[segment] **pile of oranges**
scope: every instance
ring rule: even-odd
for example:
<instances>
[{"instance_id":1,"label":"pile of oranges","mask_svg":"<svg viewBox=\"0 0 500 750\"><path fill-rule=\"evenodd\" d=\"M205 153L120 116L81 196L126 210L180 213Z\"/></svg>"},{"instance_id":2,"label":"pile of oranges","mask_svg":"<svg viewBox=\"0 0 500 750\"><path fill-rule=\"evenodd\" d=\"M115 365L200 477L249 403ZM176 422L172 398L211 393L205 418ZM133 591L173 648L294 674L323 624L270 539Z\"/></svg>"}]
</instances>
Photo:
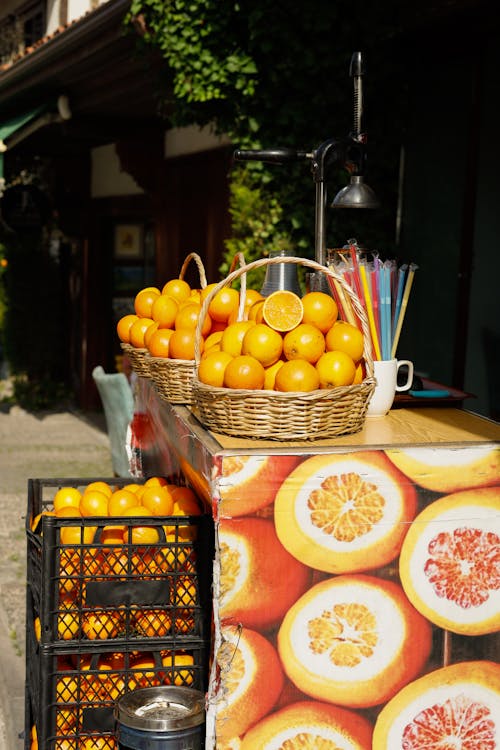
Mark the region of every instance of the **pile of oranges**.
<instances>
[{"instance_id":1,"label":"pile of oranges","mask_svg":"<svg viewBox=\"0 0 500 750\"><path fill-rule=\"evenodd\" d=\"M224 286L211 297L200 331L198 379L207 386L237 389L259 389L289 392L302 392L361 383L365 375L363 358L364 348L363 334L358 327L339 319L337 303L329 294L318 291L309 292L301 297L287 290L278 290L265 298L256 290L246 290L243 306L238 290ZM217 284L211 284L203 289L192 289L184 279L174 279L167 282L162 289L151 287L141 290L135 297L135 313L121 318L117 325L119 341L148 351L151 356L194 361L196 332L204 300Z\"/></svg>"}]
</instances>

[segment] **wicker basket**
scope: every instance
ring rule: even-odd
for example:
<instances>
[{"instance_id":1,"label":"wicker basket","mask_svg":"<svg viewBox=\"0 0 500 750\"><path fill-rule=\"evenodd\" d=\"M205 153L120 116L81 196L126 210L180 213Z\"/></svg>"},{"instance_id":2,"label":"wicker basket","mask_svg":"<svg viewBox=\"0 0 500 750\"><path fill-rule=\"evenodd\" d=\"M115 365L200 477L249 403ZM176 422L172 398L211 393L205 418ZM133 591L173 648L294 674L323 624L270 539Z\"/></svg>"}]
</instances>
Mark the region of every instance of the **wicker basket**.
<instances>
[{"instance_id":1,"label":"wicker basket","mask_svg":"<svg viewBox=\"0 0 500 750\"><path fill-rule=\"evenodd\" d=\"M192 381L195 371L195 362L191 360L179 360L160 357L152 357L148 352L145 357L150 375L160 396L168 402L176 404L190 404L192 399ZM200 288L204 289L207 285L207 280L203 263L199 255L191 252L184 260L178 278L183 279L190 262L194 261L198 270L200 282Z\"/></svg>"},{"instance_id":2,"label":"wicker basket","mask_svg":"<svg viewBox=\"0 0 500 750\"><path fill-rule=\"evenodd\" d=\"M122 343L121 345L124 355L126 355L130 361L132 369L139 376L148 378L151 377L148 358L148 350L144 348L138 348L126 343Z\"/></svg>"},{"instance_id":3,"label":"wicker basket","mask_svg":"<svg viewBox=\"0 0 500 750\"><path fill-rule=\"evenodd\" d=\"M291 263L300 264L330 277L340 284L350 298L363 330L365 345L366 378L359 384L304 393L284 393L275 391L217 388L201 383L195 375L193 382L193 412L204 426L213 431L233 436L279 440L313 440L357 432L363 427L368 403L375 387L372 356L368 325L365 313L355 293L338 274L314 261L302 258L281 257L260 259L232 272L212 290L205 300L200 315L201 321L213 296L222 288L231 284L238 278L255 269L275 263ZM202 324L198 324L195 357L198 366L200 360L199 345Z\"/></svg>"}]
</instances>

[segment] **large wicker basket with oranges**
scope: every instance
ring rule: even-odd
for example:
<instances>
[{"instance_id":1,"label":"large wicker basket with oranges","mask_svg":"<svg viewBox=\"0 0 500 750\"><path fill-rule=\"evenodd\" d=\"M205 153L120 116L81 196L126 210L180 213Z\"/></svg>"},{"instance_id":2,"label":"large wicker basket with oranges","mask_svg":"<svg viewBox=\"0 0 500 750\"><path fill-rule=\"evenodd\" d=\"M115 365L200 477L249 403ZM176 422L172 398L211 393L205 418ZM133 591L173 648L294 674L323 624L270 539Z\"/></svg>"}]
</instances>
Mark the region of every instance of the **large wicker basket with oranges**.
<instances>
[{"instance_id":1,"label":"large wicker basket with oranges","mask_svg":"<svg viewBox=\"0 0 500 750\"><path fill-rule=\"evenodd\" d=\"M196 374L193 381L193 403L191 408L203 425L212 431L235 436L279 440L311 440L358 432L364 424L367 406L375 386L371 348L368 325L364 309L352 288L334 271L305 258L280 256L273 258L263 258L236 269L212 289L205 299L201 309L195 342ZM364 374L360 381L336 387L316 387L312 390L266 390L261 386L247 388L238 386L216 387L200 380L201 352L201 324L212 299L221 290L255 269L275 263L289 263L302 265L314 272L321 273L335 281L349 298L360 325L362 336Z\"/></svg>"},{"instance_id":2,"label":"large wicker basket with oranges","mask_svg":"<svg viewBox=\"0 0 500 750\"><path fill-rule=\"evenodd\" d=\"M145 358L148 366L150 375L161 397L174 404L191 404L192 390L192 380L194 376L195 366L194 360L153 356L148 352ZM200 289L204 289L207 285L205 270L200 256L196 253L189 253L183 262L178 278L183 280L187 269L190 263L194 262L198 271L200 283Z\"/></svg>"}]
</instances>

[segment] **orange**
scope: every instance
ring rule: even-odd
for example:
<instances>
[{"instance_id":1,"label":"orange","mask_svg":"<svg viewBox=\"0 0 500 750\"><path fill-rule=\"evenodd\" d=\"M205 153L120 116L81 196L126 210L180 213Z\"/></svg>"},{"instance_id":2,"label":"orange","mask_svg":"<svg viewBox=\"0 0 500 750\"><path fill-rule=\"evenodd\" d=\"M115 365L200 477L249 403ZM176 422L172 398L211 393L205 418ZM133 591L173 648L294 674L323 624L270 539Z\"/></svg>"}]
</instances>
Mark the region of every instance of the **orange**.
<instances>
[{"instance_id":1,"label":"orange","mask_svg":"<svg viewBox=\"0 0 500 750\"><path fill-rule=\"evenodd\" d=\"M151 316L154 321L158 323L159 328L173 328L176 316L179 309L179 304L174 298L168 295L162 294L154 300L151 311Z\"/></svg>"},{"instance_id":2,"label":"orange","mask_svg":"<svg viewBox=\"0 0 500 750\"><path fill-rule=\"evenodd\" d=\"M71 640L77 638L80 632L80 624L78 611L68 606L63 607L61 601L61 611L58 617L58 638L61 640Z\"/></svg>"},{"instance_id":3,"label":"orange","mask_svg":"<svg viewBox=\"0 0 500 750\"><path fill-rule=\"evenodd\" d=\"M255 325L255 321L240 321L235 323L230 324L223 332L220 343L222 351L229 353L233 357L239 356L242 352L242 345L243 339L246 333L251 327Z\"/></svg>"},{"instance_id":4,"label":"orange","mask_svg":"<svg viewBox=\"0 0 500 750\"><path fill-rule=\"evenodd\" d=\"M55 516L60 518L69 517L81 517L81 515L78 507L72 506L63 506L58 508L55 512Z\"/></svg>"},{"instance_id":5,"label":"orange","mask_svg":"<svg viewBox=\"0 0 500 750\"><path fill-rule=\"evenodd\" d=\"M276 531L281 542L294 557L315 569L336 574L369 570L385 566L397 557L408 529L417 512L417 494L415 489L380 451L354 451L347 454L313 456L300 463L284 480L277 492L274 507Z\"/></svg>"},{"instance_id":6,"label":"orange","mask_svg":"<svg viewBox=\"0 0 500 750\"><path fill-rule=\"evenodd\" d=\"M500 631L500 581L499 570L500 528L498 523L500 487L465 490L441 497L423 509L409 529L402 546L399 567L401 581L407 596L417 610L438 627L467 636L476 636Z\"/></svg>"},{"instance_id":7,"label":"orange","mask_svg":"<svg viewBox=\"0 0 500 750\"><path fill-rule=\"evenodd\" d=\"M290 750L314 750L320 748L327 750L336 750L342 747L358 750L371 750L372 727L369 721L355 712L325 703L303 700L287 706L266 716L246 733L241 744L240 750L254 750L258 748L278 747Z\"/></svg>"},{"instance_id":8,"label":"orange","mask_svg":"<svg viewBox=\"0 0 500 750\"><path fill-rule=\"evenodd\" d=\"M278 633L278 649L284 669L290 680L303 692L315 699L353 708L364 708L384 703L421 672L430 655L432 644L432 630L430 624L411 606L399 584L378 577L359 574L337 576L320 581L293 604L284 617Z\"/></svg>"},{"instance_id":9,"label":"orange","mask_svg":"<svg viewBox=\"0 0 500 750\"><path fill-rule=\"evenodd\" d=\"M81 746L81 750L114 750L118 747L113 736L107 734L105 735L91 735L83 739L83 742Z\"/></svg>"},{"instance_id":10,"label":"orange","mask_svg":"<svg viewBox=\"0 0 500 750\"><path fill-rule=\"evenodd\" d=\"M53 502L53 506L55 511L62 507L73 506L78 509L81 498L81 493L78 489L71 487L62 487L55 494Z\"/></svg>"},{"instance_id":11,"label":"orange","mask_svg":"<svg viewBox=\"0 0 500 750\"><path fill-rule=\"evenodd\" d=\"M478 661L460 662L434 670L405 686L382 709L376 719L373 737L373 750L385 750L389 748L423 748L436 749L455 748L463 750L483 750L498 747L498 737L500 733L500 665L491 661Z\"/></svg>"},{"instance_id":12,"label":"orange","mask_svg":"<svg viewBox=\"0 0 500 750\"><path fill-rule=\"evenodd\" d=\"M283 365L284 361L280 359L272 365L265 368L265 374L264 387L263 385L264 390L275 390L275 385L276 375L279 370Z\"/></svg>"},{"instance_id":13,"label":"orange","mask_svg":"<svg viewBox=\"0 0 500 750\"><path fill-rule=\"evenodd\" d=\"M361 384L366 376L364 360L361 360L356 366L355 376L354 377L353 384Z\"/></svg>"},{"instance_id":14,"label":"orange","mask_svg":"<svg viewBox=\"0 0 500 750\"><path fill-rule=\"evenodd\" d=\"M215 288L218 284L217 282L214 282L207 285L207 286L200 290L201 303L202 301L202 304L207 297Z\"/></svg>"},{"instance_id":15,"label":"orange","mask_svg":"<svg viewBox=\"0 0 500 750\"><path fill-rule=\"evenodd\" d=\"M172 514L174 503L173 497L169 490L165 486L161 487L150 486L145 488L141 498L141 502L143 506L151 511L154 516L167 516Z\"/></svg>"},{"instance_id":16,"label":"orange","mask_svg":"<svg viewBox=\"0 0 500 750\"><path fill-rule=\"evenodd\" d=\"M259 633L247 628L222 626L222 643L216 654L216 660L219 672L220 688L220 695L224 697L217 712L216 721L216 730L217 742L231 739L242 735L273 708L278 699L284 683L283 672L276 650L269 640Z\"/></svg>"},{"instance_id":17,"label":"orange","mask_svg":"<svg viewBox=\"0 0 500 750\"><path fill-rule=\"evenodd\" d=\"M248 314L249 309L256 303L260 301L264 302L264 298L265 299L261 293L255 289L247 288L245 291L245 296L244 305L245 313Z\"/></svg>"},{"instance_id":18,"label":"orange","mask_svg":"<svg viewBox=\"0 0 500 750\"><path fill-rule=\"evenodd\" d=\"M286 551L277 537L273 522L264 518L241 517L234 520L224 520L219 527L220 569L220 587L219 612L221 619L240 623L246 628L267 629L279 623L289 608L310 584L311 571Z\"/></svg>"},{"instance_id":19,"label":"orange","mask_svg":"<svg viewBox=\"0 0 500 750\"><path fill-rule=\"evenodd\" d=\"M82 517L99 516L108 516L108 504L109 498L105 493L99 490L95 490L91 489L84 492L80 501L79 509Z\"/></svg>"},{"instance_id":20,"label":"orange","mask_svg":"<svg viewBox=\"0 0 500 750\"><path fill-rule=\"evenodd\" d=\"M252 304L248 310L247 317L248 320L253 320L257 323L263 323L263 308L265 299L263 298L259 300Z\"/></svg>"},{"instance_id":21,"label":"orange","mask_svg":"<svg viewBox=\"0 0 500 750\"><path fill-rule=\"evenodd\" d=\"M88 484L85 488L84 493L90 490L97 490L105 494L110 497L113 491L110 485L106 482L102 480L97 480Z\"/></svg>"},{"instance_id":22,"label":"orange","mask_svg":"<svg viewBox=\"0 0 500 750\"><path fill-rule=\"evenodd\" d=\"M356 373L356 365L350 356L341 351L328 351L323 354L316 363L316 369L318 373L320 382L320 388L332 388L350 385L353 383Z\"/></svg>"},{"instance_id":23,"label":"orange","mask_svg":"<svg viewBox=\"0 0 500 750\"><path fill-rule=\"evenodd\" d=\"M137 505L138 501L135 493L125 488L117 490L111 495L108 501L108 516L121 516L126 509Z\"/></svg>"},{"instance_id":24,"label":"orange","mask_svg":"<svg viewBox=\"0 0 500 750\"><path fill-rule=\"evenodd\" d=\"M174 332L173 329L167 328L159 328L154 330L148 338L146 333L145 340L146 346L151 356L169 358L170 340ZM147 333L153 328L151 326Z\"/></svg>"},{"instance_id":25,"label":"orange","mask_svg":"<svg viewBox=\"0 0 500 750\"><path fill-rule=\"evenodd\" d=\"M341 321L337 321L325 334L326 347L327 351L340 351L350 356L356 363L360 361L363 355L364 349L364 339L361 330L355 326L347 322Z\"/></svg>"},{"instance_id":26,"label":"orange","mask_svg":"<svg viewBox=\"0 0 500 750\"><path fill-rule=\"evenodd\" d=\"M131 325L130 332L130 344L136 348L145 348L144 339L145 333L149 326L156 326L156 324L151 318L138 318L138 320Z\"/></svg>"},{"instance_id":27,"label":"orange","mask_svg":"<svg viewBox=\"0 0 500 750\"><path fill-rule=\"evenodd\" d=\"M302 298L303 312L303 322L312 324L319 328L324 335L333 325L338 317L338 308L336 302L329 294L319 291L307 292Z\"/></svg>"},{"instance_id":28,"label":"orange","mask_svg":"<svg viewBox=\"0 0 500 750\"><path fill-rule=\"evenodd\" d=\"M89 544L93 541L96 531L96 527L81 524L73 526L63 526L60 531L60 540L63 545L72 545Z\"/></svg>"},{"instance_id":29,"label":"orange","mask_svg":"<svg viewBox=\"0 0 500 750\"><path fill-rule=\"evenodd\" d=\"M206 345L203 352L203 353L200 358L200 360L202 360L206 358L209 354L212 354L217 352L221 352L221 349L220 344L215 344L207 348Z\"/></svg>"},{"instance_id":30,"label":"orange","mask_svg":"<svg viewBox=\"0 0 500 750\"><path fill-rule=\"evenodd\" d=\"M169 354L171 359L194 360L195 352L195 332L193 328L175 329L170 339L169 348ZM200 354L203 350L203 339L200 342Z\"/></svg>"},{"instance_id":31,"label":"orange","mask_svg":"<svg viewBox=\"0 0 500 750\"><path fill-rule=\"evenodd\" d=\"M153 476L145 480L143 487L158 486L166 486L170 483L168 481L165 477Z\"/></svg>"},{"instance_id":32,"label":"orange","mask_svg":"<svg viewBox=\"0 0 500 750\"><path fill-rule=\"evenodd\" d=\"M176 300L178 303L186 300L190 297L191 291L190 285L184 279L173 279L166 282L161 291L162 294L169 296Z\"/></svg>"},{"instance_id":33,"label":"orange","mask_svg":"<svg viewBox=\"0 0 500 750\"><path fill-rule=\"evenodd\" d=\"M153 526L132 526L129 531L128 527L124 530L123 539L124 543L131 543L135 545L146 546L156 544L160 541L160 535L158 529Z\"/></svg>"},{"instance_id":34,"label":"orange","mask_svg":"<svg viewBox=\"0 0 500 750\"><path fill-rule=\"evenodd\" d=\"M225 370L228 364L233 358L229 353L222 351L214 351L204 355L200 362L198 369L198 379L203 383L215 387L222 387L224 382L224 376Z\"/></svg>"},{"instance_id":35,"label":"orange","mask_svg":"<svg viewBox=\"0 0 500 750\"><path fill-rule=\"evenodd\" d=\"M213 320L220 322L227 322L232 312L237 312L239 304L239 293L236 289L229 287L224 287L217 292L211 300L208 307L208 313Z\"/></svg>"},{"instance_id":36,"label":"orange","mask_svg":"<svg viewBox=\"0 0 500 750\"><path fill-rule=\"evenodd\" d=\"M179 486L172 490L172 497L174 501L173 515L199 515L201 512L200 503L194 491L190 487Z\"/></svg>"},{"instance_id":37,"label":"orange","mask_svg":"<svg viewBox=\"0 0 500 750\"><path fill-rule=\"evenodd\" d=\"M275 390L285 392L309 392L319 388L319 375L313 364L303 359L294 359L283 363L284 364L275 375Z\"/></svg>"},{"instance_id":38,"label":"orange","mask_svg":"<svg viewBox=\"0 0 500 750\"><path fill-rule=\"evenodd\" d=\"M183 329L191 329L195 330L197 325L201 309L200 304L193 302L181 307L176 316L174 326L176 330ZM210 332L211 326L211 320L209 315L206 315L201 328L201 332L202 336L206 336Z\"/></svg>"},{"instance_id":39,"label":"orange","mask_svg":"<svg viewBox=\"0 0 500 750\"><path fill-rule=\"evenodd\" d=\"M287 360L302 359L306 360L314 364L325 351L325 340L321 331L313 325L304 323L299 325L293 330L285 334L283 342L283 348L284 354Z\"/></svg>"},{"instance_id":40,"label":"orange","mask_svg":"<svg viewBox=\"0 0 500 750\"><path fill-rule=\"evenodd\" d=\"M303 306L300 297L291 291L285 290L277 290L264 299L262 310L263 321L273 329L280 332L286 332L291 330L301 323L303 316Z\"/></svg>"},{"instance_id":41,"label":"orange","mask_svg":"<svg viewBox=\"0 0 500 750\"><path fill-rule=\"evenodd\" d=\"M277 455L240 455L236 454L224 456L222 460L221 474L218 480L220 497L219 504L219 514L221 518L228 518L249 515L264 508L272 503L281 484L295 467L300 460L297 456Z\"/></svg>"},{"instance_id":42,"label":"orange","mask_svg":"<svg viewBox=\"0 0 500 750\"><path fill-rule=\"evenodd\" d=\"M152 318L152 307L154 302L160 295L160 290L154 287L150 287L139 292L134 299L134 308L137 315L142 318Z\"/></svg>"},{"instance_id":43,"label":"orange","mask_svg":"<svg viewBox=\"0 0 500 750\"><path fill-rule=\"evenodd\" d=\"M192 686L194 679L193 670L188 668L194 666L194 658L192 654L177 652L167 652L162 655L162 665L169 669L165 674L165 683L180 686Z\"/></svg>"},{"instance_id":44,"label":"orange","mask_svg":"<svg viewBox=\"0 0 500 750\"><path fill-rule=\"evenodd\" d=\"M263 367L269 367L279 360L283 347L283 340L281 335L276 331L265 324L257 324L249 329L245 334L242 343L242 354L247 354L255 358L262 363Z\"/></svg>"},{"instance_id":45,"label":"orange","mask_svg":"<svg viewBox=\"0 0 500 750\"><path fill-rule=\"evenodd\" d=\"M205 351L216 344L220 344L222 337L223 333L222 329L218 331L215 331L211 333L206 337L205 342Z\"/></svg>"},{"instance_id":46,"label":"orange","mask_svg":"<svg viewBox=\"0 0 500 750\"><path fill-rule=\"evenodd\" d=\"M104 640L108 638L114 638L118 636L123 624L121 619L118 613L100 611L95 613L91 612L85 614L82 621L82 629L85 636L91 640Z\"/></svg>"},{"instance_id":47,"label":"orange","mask_svg":"<svg viewBox=\"0 0 500 750\"><path fill-rule=\"evenodd\" d=\"M224 374L224 386L233 389L241 389L256 390L263 388L265 373L263 365L256 359L247 355L235 356L227 365Z\"/></svg>"},{"instance_id":48,"label":"orange","mask_svg":"<svg viewBox=\"0 0 500 750\"><path fill-rule=\"evenodd\" d=\"M449 493L464 489L476 487L490 486L499 484L500 468L500 446L487 444L486 445L462 446L459 451L454 448L447 448L440 445L439 452L430 447L400 448L387 450L386 453L391 460L403 473L408 478L424 488L441 493Z\"/></svg>"},{"instance_id":49,"label":"orange","mask_svg":"<svg viewBox=\"0 0 500 750\"><path fill-rule=\"evenodd\" d=\"M150 340L153 335L158 329L158 324L159 323L155 322L147 328L144 334L144 348L149 348L149 344Z\"/></svg>"},{"instance_id":50,"label":"orange","mask_svg":"<svg viewBox=\"0 0 500 750\"><path fill-rule=\"evenodd\" d=\"M118 337L122 343L130 343L130 329L132 325L138 318L137 314L129 314L122 317L118 322L116 328Z\"/></svg>"},{"instance_id":51,"label":"orange","mask_svg":"<svg viewBox=\"0 0 500 750\"><path fill-rule=\"evenodd\" d=\"M134 618L134 624L139 634L146 637L165 637L170 633L172 622L170 614L165 610L144 609L138 611Z\"/></svg>"},{"instance_id":52,"label":"orange","mask_svg":"<svg viewBox=\"0 0 500 750\"><path fill-rule=\"evenodd\" d=\"M113 546L121 545L123 542L123 536L124 526L113 525L111 526L107 526L103 528L100 537L100 543L103 544Z\"/></svg>"}]
</instances>

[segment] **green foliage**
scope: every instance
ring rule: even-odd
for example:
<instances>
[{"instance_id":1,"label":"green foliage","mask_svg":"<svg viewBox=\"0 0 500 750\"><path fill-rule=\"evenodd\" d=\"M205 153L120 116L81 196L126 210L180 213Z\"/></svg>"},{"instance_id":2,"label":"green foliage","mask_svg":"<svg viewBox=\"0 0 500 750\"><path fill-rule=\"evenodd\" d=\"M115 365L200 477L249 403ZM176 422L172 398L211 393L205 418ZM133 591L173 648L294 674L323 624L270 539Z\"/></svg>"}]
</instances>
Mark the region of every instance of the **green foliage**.
<instances>
[{"instance_id":1,"label":"green foliage","mask_svg":"<svg viewBox=\"0 0 500 750\"><path fill-rule=\"evenodd\" d=\"M218 132L228 134L239 149L289 147L310 152L331 137L346 137L353 124L353 88L348 73L352 52L361 48L369 62L370 77L365 82L365 107L370 140L368 182L377 190L385 208L375 214L361 211L330 213L326 233L331 246L343 245L348 237L356 236L361 244L381 252L388 251L393 241L399 152L404 96L403 76L388 52L388 42L411 9L404 10L395 0L385 0L383 15L376 4L363 1L354 4L348 0L297 0L293 3L270 3L266 0L133 0L127 22L144 28L143 43L161 51L166 63L162 97L171 125L213 124ZM227 268L235 251L242 250L249 261L281 244L306 257L314 257L314 185L306 162L277 166L251 162L237 168L231 175L230 209L232 220L232 238L228 242L223 268ZM347 180L347 175L339 171L331 188L337 191Z\"/></svg>"}]
</instances>

